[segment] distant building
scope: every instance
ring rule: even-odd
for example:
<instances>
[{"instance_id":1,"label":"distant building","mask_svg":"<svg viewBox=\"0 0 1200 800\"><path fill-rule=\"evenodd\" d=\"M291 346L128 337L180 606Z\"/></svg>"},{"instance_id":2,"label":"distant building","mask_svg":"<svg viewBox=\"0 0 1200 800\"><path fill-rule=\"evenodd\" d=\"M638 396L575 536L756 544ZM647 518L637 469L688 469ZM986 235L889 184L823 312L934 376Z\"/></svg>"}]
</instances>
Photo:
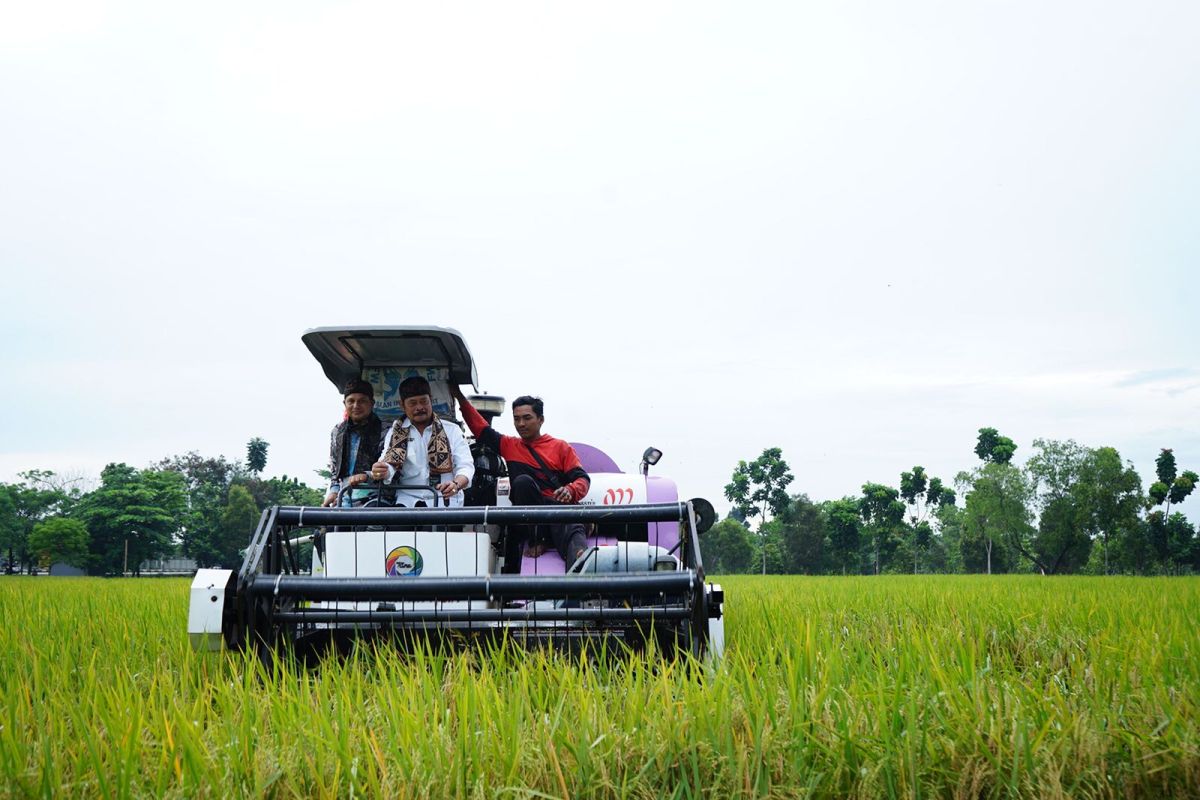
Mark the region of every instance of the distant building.
<instances>
[{"instance_id":1,"label":"distant building","mask_svg":"<svg viewBox=\"0 0 1200 800\"><path fill-rule=\"evenodd\" d=\"M150 559L143 561L140 567L140 575L149 577L164 576L193 576L199 566L194 559L179 557L180 558ZM71 577L87 575L86 570L61 562L53 564L47 573L51 576Z\"/></svg>"},{"instance_id":2,"label":"distant building","mask_svg":"<svg viewBox=\"0 0 1200 800\"><path fill-rule=\"evenodd\" d=\"M139 568L140 576L192 576L196 571L199 565L194 559L179 557L178 558L156 559L150 559L143 561Z\"/></svg>"}]
</instances>

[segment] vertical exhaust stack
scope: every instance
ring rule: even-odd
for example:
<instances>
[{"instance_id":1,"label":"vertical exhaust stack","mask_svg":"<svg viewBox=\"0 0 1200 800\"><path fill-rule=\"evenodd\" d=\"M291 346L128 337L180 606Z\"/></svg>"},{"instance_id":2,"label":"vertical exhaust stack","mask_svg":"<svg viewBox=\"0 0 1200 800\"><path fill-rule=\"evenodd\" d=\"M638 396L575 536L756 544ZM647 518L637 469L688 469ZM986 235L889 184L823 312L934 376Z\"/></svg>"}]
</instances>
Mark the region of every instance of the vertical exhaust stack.
<instances>
[{"instance_id":1,"label":"vertical exhaust stack","mask_svg":"<svg viewBox=\"0 0 1200 800\"><path fill-rule=\"evenodd\" d=\"M472 455L475 463L476 473L471 487L466 490L465 499L466 505L496 505L501 494L507 497L507 478L499 453L475 441L471 446ZM470 403L489 425L505 410L505 397L487 394L475 394L467 397Z\"/></svg>"}]
</instances>

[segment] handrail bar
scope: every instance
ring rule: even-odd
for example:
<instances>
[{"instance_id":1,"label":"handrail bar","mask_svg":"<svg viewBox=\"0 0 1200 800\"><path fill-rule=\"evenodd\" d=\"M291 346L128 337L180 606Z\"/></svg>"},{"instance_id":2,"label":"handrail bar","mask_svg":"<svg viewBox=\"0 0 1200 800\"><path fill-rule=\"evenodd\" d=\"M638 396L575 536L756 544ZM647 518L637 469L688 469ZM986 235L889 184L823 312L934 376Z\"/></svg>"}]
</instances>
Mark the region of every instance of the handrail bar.
<instances>
[{"instance_id":1,"label":"handrail bar","mask_svg":"<svg viewBox=\"0 0 1200 800\"><path fill-rule=\"evenodd\" d=\"M590 597L619 598L645 594L689 594L696 584L696 576L691 570L598 576L566 575L542 576L507 575L444 577L341 578L262 574L254 576L247 588L251 595L277 595L317 601L328 600L399 600L448 601L521 599L533 597L540 599L561 599Z\"/></svg>"},{"instance_id":2,"label":"handrail bar","mask_svg":"<svg viewBox=\"0 0 1200 800\"><path fill-rule=\"evenodd\" d=\"M360 611L312 609L276 613L274 618L279 622L290 623L386 624L406 623L413 624L437 622L444 623L464 622L472 623L513 622L598 622L621 623L636 621L687 619L692 613L688 608L676 606L640 606L636 608L561 608L553 609L523 608L488 609L421 609L398 611Z\"/></svg>"},{"instance_id":3,"label":"handrail bar","mask_svg":"<svg viewBox=\"0 0 1200 800\"><path fill-rule=\"evenodd\" d=\"M381 525L443 525L518 524L572 522L621 523L660 522L683 522L688 520L688 502L611 506L558 505L554 506L482 506L447 508L370 507L366 508L324 508L300 506L278 506L274 522L284 525L328 526Z\"/></svg>"}]
</instances>

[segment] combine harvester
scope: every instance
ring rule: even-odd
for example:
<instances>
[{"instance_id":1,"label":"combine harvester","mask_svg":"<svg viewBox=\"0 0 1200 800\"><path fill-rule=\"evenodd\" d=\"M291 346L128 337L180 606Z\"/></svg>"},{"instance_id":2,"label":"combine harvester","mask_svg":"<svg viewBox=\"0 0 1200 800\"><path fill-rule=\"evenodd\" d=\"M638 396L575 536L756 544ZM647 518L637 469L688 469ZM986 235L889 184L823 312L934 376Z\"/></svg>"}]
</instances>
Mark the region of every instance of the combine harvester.
<instances>
[{"instance_id":1,"label":"combine harvester","mask_svg":"<svg viewBox=\"0 0 1200 800\"><path fill-rule=\"evenodd\" d=\"M188 630L197 649L246 648L311 656L333 648L344 653L355 640L376 637L447 640L500 639L572 652L656 648L663 652L714 658L723 652L722 588L705 582L698 537L716 521L712 506L703 499L680 501L673 480L647 474L662 453L650 447L644 454L640 474L623 473L605 452L585 444L573 444L591 479L590 493L577 505L513 506L508 501L508 479L498 454L472 443L477 473L461 508L402 508L376 503L360 508L281 506L265 509L239 570L200 569L192 583ZM412 374L429 379L436 412L445 420L456 421L450 385L478 385L474 363L461 334L449 328L401 327L312 328L301 338L336 387L360 377L375 386L376 413L388 421L400 414L399 382ZM512 525L586 523L590 550L571 566L552 548L539 556L523 555L518 574L501 574L505 539ZM507 411L503 398L475 395L471 402L487 418Z\"/></svg>"}]
</instances>

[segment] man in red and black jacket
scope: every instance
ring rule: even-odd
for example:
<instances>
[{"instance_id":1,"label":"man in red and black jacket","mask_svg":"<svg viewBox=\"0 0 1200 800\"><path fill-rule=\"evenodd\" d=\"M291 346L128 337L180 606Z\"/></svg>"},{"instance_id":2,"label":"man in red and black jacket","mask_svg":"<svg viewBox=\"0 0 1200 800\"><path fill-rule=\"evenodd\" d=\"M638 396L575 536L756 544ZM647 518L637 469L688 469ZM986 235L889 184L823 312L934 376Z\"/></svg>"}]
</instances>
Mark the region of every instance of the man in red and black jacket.
<instances>
[{"instance_id":1,"label":"man in red and black jacket","mask_svg":"<svg viewBox=\"0 0 1200 800\"><path fill-rule=\"evenodd\" d=\"M544 405L540 398L522 396L513 401L513 418L518 437L503 435L494 430L469 402L457 386L451 386L452 393L460 405L464 420L478 441L498 451L507 463L510 477L510 499L513 505L572 504L579 502L588 492L590 480L570 443L541 433ZM580 523L539 526L549 529L553 543L569 568L586 550L585 527ZM521 544L530 534L512 525L506 540L504 572L518 572L520 568Z\"/></svg>"}]
</instances>

